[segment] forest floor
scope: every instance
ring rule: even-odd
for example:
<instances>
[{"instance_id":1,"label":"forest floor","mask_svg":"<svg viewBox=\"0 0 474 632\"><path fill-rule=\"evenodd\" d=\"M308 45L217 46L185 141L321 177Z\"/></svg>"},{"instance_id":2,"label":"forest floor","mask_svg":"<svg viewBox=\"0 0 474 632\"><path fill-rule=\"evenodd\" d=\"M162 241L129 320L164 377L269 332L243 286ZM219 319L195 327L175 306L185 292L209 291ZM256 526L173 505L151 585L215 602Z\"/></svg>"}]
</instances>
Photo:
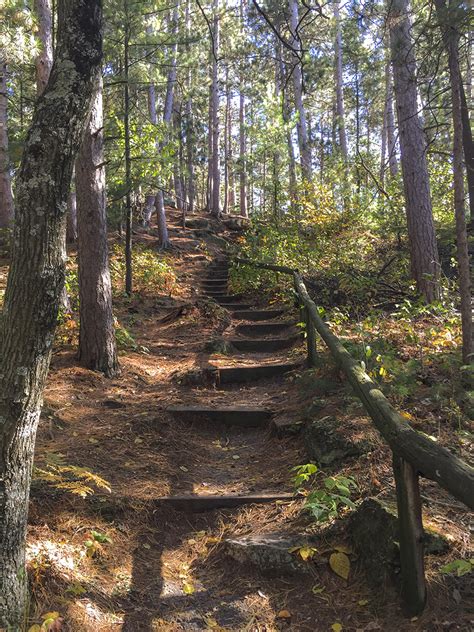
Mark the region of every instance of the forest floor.
<instances>
[{"instance_id":1,"label":"forest floor","mask_svg":"<svg viewBox=\"0 0 474 632\"><path fill-rule=\"evenodd\" d=\"M279 418L298 420L315 399L321 400L317 417L335 416L350 439L370 439L372 451L326 470L353 476L359 485L355 499L370 496L394 500L390 453L325 355L314 377L329 378L338 386L323 395L312 389L304 363L303 343L277 354L212 354L205 344L236 327L226 310L219 309L203 297L198 287L208 265L220 252L214 241L179 230L178 214L170 211L174 247L167 257L178 277L170 295L137 294L130 300L120 296L115 302L116 317L132 336L136 344L120 353L122 375L110 380L77 365L74 346L59 340L52 363L36 450L37 473L32 486L28 544L28 561L32 592L30 624L41 622L47 612L53 612L56 629L75 632L217 630L239 631L412 630L474 630L472 574L461 577L440 574L439 567L469 551L469 514L436 485L423 481L424 521L450 537L450 552L426 558L430 602L423 615L411 620L403 616L397 591L388 586L371 589L355 555L350 552L351 570L347 581L332 571L327 559L339 546L349 551L343 516L331 528L317 527L302 510L303 498L196 513L176 509L158 501L160 497L190 494L229 495L293 492L291 468L309 461L302 435L278 437L267 428L234 428L197 419L189 422L166 411L171 405L256 406L272 409ZM318 539L317 551L296 573L266 572L248 564L241 565L226 554L225 540L244 536L277 533L301 540L310 536ZM218 385L200 371L212 365L275 363L279 360L302 363L287 374L246 384ZM71 481L81 493L86 476L94 493L84 498L71 492ZM145 246L154 247L154 238L144 232L135 236ZM286 307L285 319L297 321L297 315ZM6 267L1 266L1 281L5 281ZM105 480L111 491L100 488Z\"/></svg>"}]
</instances>

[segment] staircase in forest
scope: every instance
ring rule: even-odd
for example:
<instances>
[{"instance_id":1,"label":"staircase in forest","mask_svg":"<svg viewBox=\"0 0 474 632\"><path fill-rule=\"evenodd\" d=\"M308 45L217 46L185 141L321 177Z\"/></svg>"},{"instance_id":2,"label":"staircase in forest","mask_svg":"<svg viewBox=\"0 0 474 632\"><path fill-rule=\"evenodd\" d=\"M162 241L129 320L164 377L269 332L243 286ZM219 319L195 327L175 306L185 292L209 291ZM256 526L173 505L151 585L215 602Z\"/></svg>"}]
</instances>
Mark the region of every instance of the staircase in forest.
<instances>
[{"instance_id":1,"label":"staircase in forest","mask_svg":"<svg viewBox=\"0 0 474 632\"><path fill-rule=\"evenodd\" d=\"M299 356L291 360L279 352L286 352L296 345L301 338L294 321L289 318L284 309L257 307L240 295L229 295L229 263L225 257L217 257L205 270L200 280L201 292L229 311L232 321L230 328L231 332L224 342L231 353L209 365L216 377L215 384L208 387L211 401L216 388L223 394L218 404L211 405L194 402L188 405L176 405L168 407L168 413L182 421L189 421L195 427L200 423L215 429L216 436L233 429L232 441L237 445L246 447L250 460L252 456L252 446L265 440L274 411L264 405L248 403L249 393L246 388L252 389L252 400L264 401L269 380L282 379L285 374L300 367L302 362ZM238 507L246 504L267 503L293 499L293 492L279 489L251 489L251 481L239 480L238 484L239 494L226 493L173 495L160 498L158 502L182 511L193 512ZM239 477L240 473L235 470L229 474Z\"/></svg>"}]
</instances>

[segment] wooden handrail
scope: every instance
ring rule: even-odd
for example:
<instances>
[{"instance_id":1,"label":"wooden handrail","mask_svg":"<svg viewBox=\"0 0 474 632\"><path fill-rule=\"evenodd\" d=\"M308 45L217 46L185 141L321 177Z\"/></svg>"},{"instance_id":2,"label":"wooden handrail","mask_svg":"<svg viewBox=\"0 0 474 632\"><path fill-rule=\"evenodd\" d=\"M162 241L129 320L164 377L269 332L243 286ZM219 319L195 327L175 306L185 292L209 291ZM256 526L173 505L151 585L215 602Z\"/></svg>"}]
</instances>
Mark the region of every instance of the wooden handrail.
<instances>
[{"instance_id":1,"label":"wooden handrail","mask_svg":"<svg viewBox=\"0 0 474 632\"><path fill-rule=\"evenodd\" d=\"M402 573L402 591L407 613L411 616L422 612L426 601L426 585L424 572L421 501L418 482L419 475L433 480L468 507L474 510L474 468L428 437L411 428L361 366L351 355L340 340L329 328L320 316L318 308L310 296L299 272L289 267L257 262L248 259L236 258L234 262L293 276L295 291L302 306L307 329L308 360L311 367L315 365L316 346L314 332L317 331L326 344L338 365L344 372L354 391L361 401L380 433L387 442L393 453L393 467L397 494L398 516L400 531L400 550Z\"/></svg>"}]
</instances>

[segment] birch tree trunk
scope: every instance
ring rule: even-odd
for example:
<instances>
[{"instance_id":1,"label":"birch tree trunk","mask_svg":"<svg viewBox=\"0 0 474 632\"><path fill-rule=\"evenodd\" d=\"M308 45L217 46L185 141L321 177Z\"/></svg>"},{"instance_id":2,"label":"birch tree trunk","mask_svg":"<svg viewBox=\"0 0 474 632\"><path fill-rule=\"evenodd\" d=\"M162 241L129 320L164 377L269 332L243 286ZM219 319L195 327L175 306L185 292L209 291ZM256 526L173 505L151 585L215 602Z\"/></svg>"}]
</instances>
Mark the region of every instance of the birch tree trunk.
<instances>
[{"instance_id":1,"label":"birch tree trunk","mask_svg":"<svg viewBox=\"0 0 474 632\"><path fill-rule=\"evenodd\" d=\"M171 54L170 63L167 81L167 86L163 116L163 121L168 131L172 120L174 93L177 75L177 41L178 29L179 1L177 0L173 10L171 21L171 27L170 31L174 38L171 48ZM169 248L170 246L164 202L163 190L159 187L155 200L155 206L157 215L158 235L158 244L159 248L164 249ZM160 153L164 147L160 145Z\"/></svg>"},{"instance_id":2,"label":"birch tree trunk","mask_svg":"<svg viewBox=\"0 0 474 632\"><path fill-rule=\"evenodd\" d=\"M406 209L412 275L416 282L417 289L427 302L431 302L439 298L439 262L432 210L429 178L426 159L427 143L417 105L416 63L412 35L411 9L408 0L391 0L389 7L389 25L400 143L400 149Z\"/></svg>"},{"instance_id":3,"label":"birch tree trunk","mask_svg":"<svg viewBox=\"0 0 474 632\"><path fill-rule=\"evenodd\" d=\"M303 51L298 31L299 23L298 0L289 0L290 16L290 24L293 48L298 52L298 59L295 59L295 67L293 73L293 78L296 110L299 118L297 125L298 140L300 152L300 158L302 174L304 180L309 181L312 176L312 160L307 127L307 118L303 100L303 83L302 60Z\"/></svg>"},{"instance_id":4,"label":"birch tree trunk","mask_svg":"<svg viewBox=\"0 0 474 632\"><path fill-rule=\"evenodd\" d=\"M84 366L92 370L103 372L108 378L116 375L118 370L112 301L112 291L108 256L104 148L102 91L102 78L99 77L91 111L76 163L76 175L79 289L80 301L80 324L79 359Z\"/></svg>"},{"instance_id":5,"label":"birch tree trunk","mask_svg":"<svg viewBox=\"0 0 474 632\"><path fill-rule=\"evenodd\" d=\"M211 86L212 104L212 197L211 214L215 217L220 217L220 164L219 139L220 135L219 114L219 66L218 62L219 48L219 0L213 0L213 7L214 14L213 21L213 37L212 82Z\"/></svg>"},{"instance_id":6,"label":"birch tree trunk","mask_svg":"<svg viewBox=\"0 0 474 632\"><path fill-rule=\"evenodd\" d=\"M344 162L347 163L348 159L348 151L345 121L345 114L343 90L343 70L342 47L342 37L339 8L339 0L334 0L334 14L336 25L335 50L336 105L335 111L336 117L336 124L340 149Z\"/></svg>"},{"instance_id":7,"label":"birch tree trunk","mask_svg":"<svg viewBox=\"0 0 474 632\"><path fill-rule=\"evenodd\" d=\"M12 223L14 214L14 207L11 181L10 168L8 130L8 109L7 86L7 66L6 61L0 49L0 228L8 227Z\"/></svg>"},{"instance_id":8,"label":"birch tree trunk","mask_svg":"<svg viewBox=\"0 0 474 632\"><path fill-rule=\"evenodd\" d=\"M460 15L458 2L450 3L449 9L445 0L435 0L435 6L444 44L448 54L448 60L452 107L453 133L453 184L456 231L456 252L458 268L461 303L461 313L463 348L462 352L464 364L474 363L472 308L470 264L465 214L463 156L463 132L461 90L462 81L459 60L459 31L456 22L456 14Z\"/></svg>"},{"instance_id":9,"label":"birch tree trunk","mask_svg":"<svg viewBox=\"0 0 474 632\"><path fill-rule=\"evenodd\" d=\"M41 409L43 392L48 372L61 292L64 282L64 241L67 201L75 156L78 150L94 86L102 57L101 0L60 0L58 7L58 36L56 56L46 91L37 101L17 180L16 219L14 233L12 257L0 329L0 614L0 627L13 630L23 629L27 594L25 563L25 542L30 484L36 431Z\"/></svg>"}]
</instances>

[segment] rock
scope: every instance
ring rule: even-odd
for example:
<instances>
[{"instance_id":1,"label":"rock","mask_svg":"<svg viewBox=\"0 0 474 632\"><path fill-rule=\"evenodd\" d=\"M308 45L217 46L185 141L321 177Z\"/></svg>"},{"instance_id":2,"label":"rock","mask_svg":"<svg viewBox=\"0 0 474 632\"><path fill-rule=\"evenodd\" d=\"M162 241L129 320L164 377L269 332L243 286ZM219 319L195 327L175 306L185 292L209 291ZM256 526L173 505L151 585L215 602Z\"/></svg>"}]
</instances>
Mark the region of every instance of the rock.
<instances>
[{"instance_id":1,"label":"rock","mask_svg":"<svg viewBox=\"0 0 474 632\"><path fill-rule=\"evenodd\" d=\"M315 461L322 466L328 466L342 461L347 458L358 456L370 450L369 445L366 441L354 442L346 437L339 421L335 417L327 416L315 420L307 424L304 431L304 442L310 459Z\"/></svg>"},{"instance_id":2,"label":"rock","mask_svg":"<svg viewBox=\"0 0 474 632\"><path fill-rule=\"evenodd\" d=\"M186 223L186 227L193 229L209 229L210 227L210 223L208 219L200 217L187 217L185 221Z\"/></svg>"},{"instance_id":3,"label":"rock","mask_svg":"<svg viewBox=\"0 0 474 632\"><path fill-rule=\"evenodd\" d=\"M291 536L284 534L266 534L224 540L224 550L226 554L241 563L254 565L264 572L272 571L293 573L310 572L311 564L303 561L295 552L290 552L293 548L310 547L315 547L315 543L306 536Z\"/></svg>"},{"instance_id":4,"label":"rock","mask_svg":"<svg viewBox=\"0 0 474 632\"><path fill-rule=\"evenodd\" d=\"M286 437L293 436L301 432L303 425L303 421L296 420L290 417L281 416L273 419L271 423L271 432L275 435L280 438Z\"/></svg>"},{"instance_id":5,"label":"rock","mask_svg":"<svg viewBox=\"0 0 474 632\"><path fill-rule=\"evenodd\" d=\"M210 233L206 236L206 240L212 244L216 246L225 250L227 248L228 244L227 240L214 234Z\"/></svg>"},{"instance_id":6,"label":"rock","mask_svg":"<svg viewBox=\"0 0 474 632\"><path fill-rule=\"evenodd\" d=\"M378 589L388 580L395 581L400 569L398 517L396 507L373 498L369 498L363 501L356 511L350 516L348 528L352 539L355 552L360 556L361 564L367 576L369 583ZM443 535L431 528L425 528L425 553L430 554L438 554L446 552L450 546L448 541Z\"/></svg>"},{"instance_id":7,"label":"rock","mask_svg":"<svg viewBox=\"0 0 474 632\"><path fill-rule=\"evenodd\" d=\"M235 350L232 344L222 338L215 338L210 340L205 344L204 349L205 352L209 353L226 354L232 354Z\"/></svg>"}]
</instances>

